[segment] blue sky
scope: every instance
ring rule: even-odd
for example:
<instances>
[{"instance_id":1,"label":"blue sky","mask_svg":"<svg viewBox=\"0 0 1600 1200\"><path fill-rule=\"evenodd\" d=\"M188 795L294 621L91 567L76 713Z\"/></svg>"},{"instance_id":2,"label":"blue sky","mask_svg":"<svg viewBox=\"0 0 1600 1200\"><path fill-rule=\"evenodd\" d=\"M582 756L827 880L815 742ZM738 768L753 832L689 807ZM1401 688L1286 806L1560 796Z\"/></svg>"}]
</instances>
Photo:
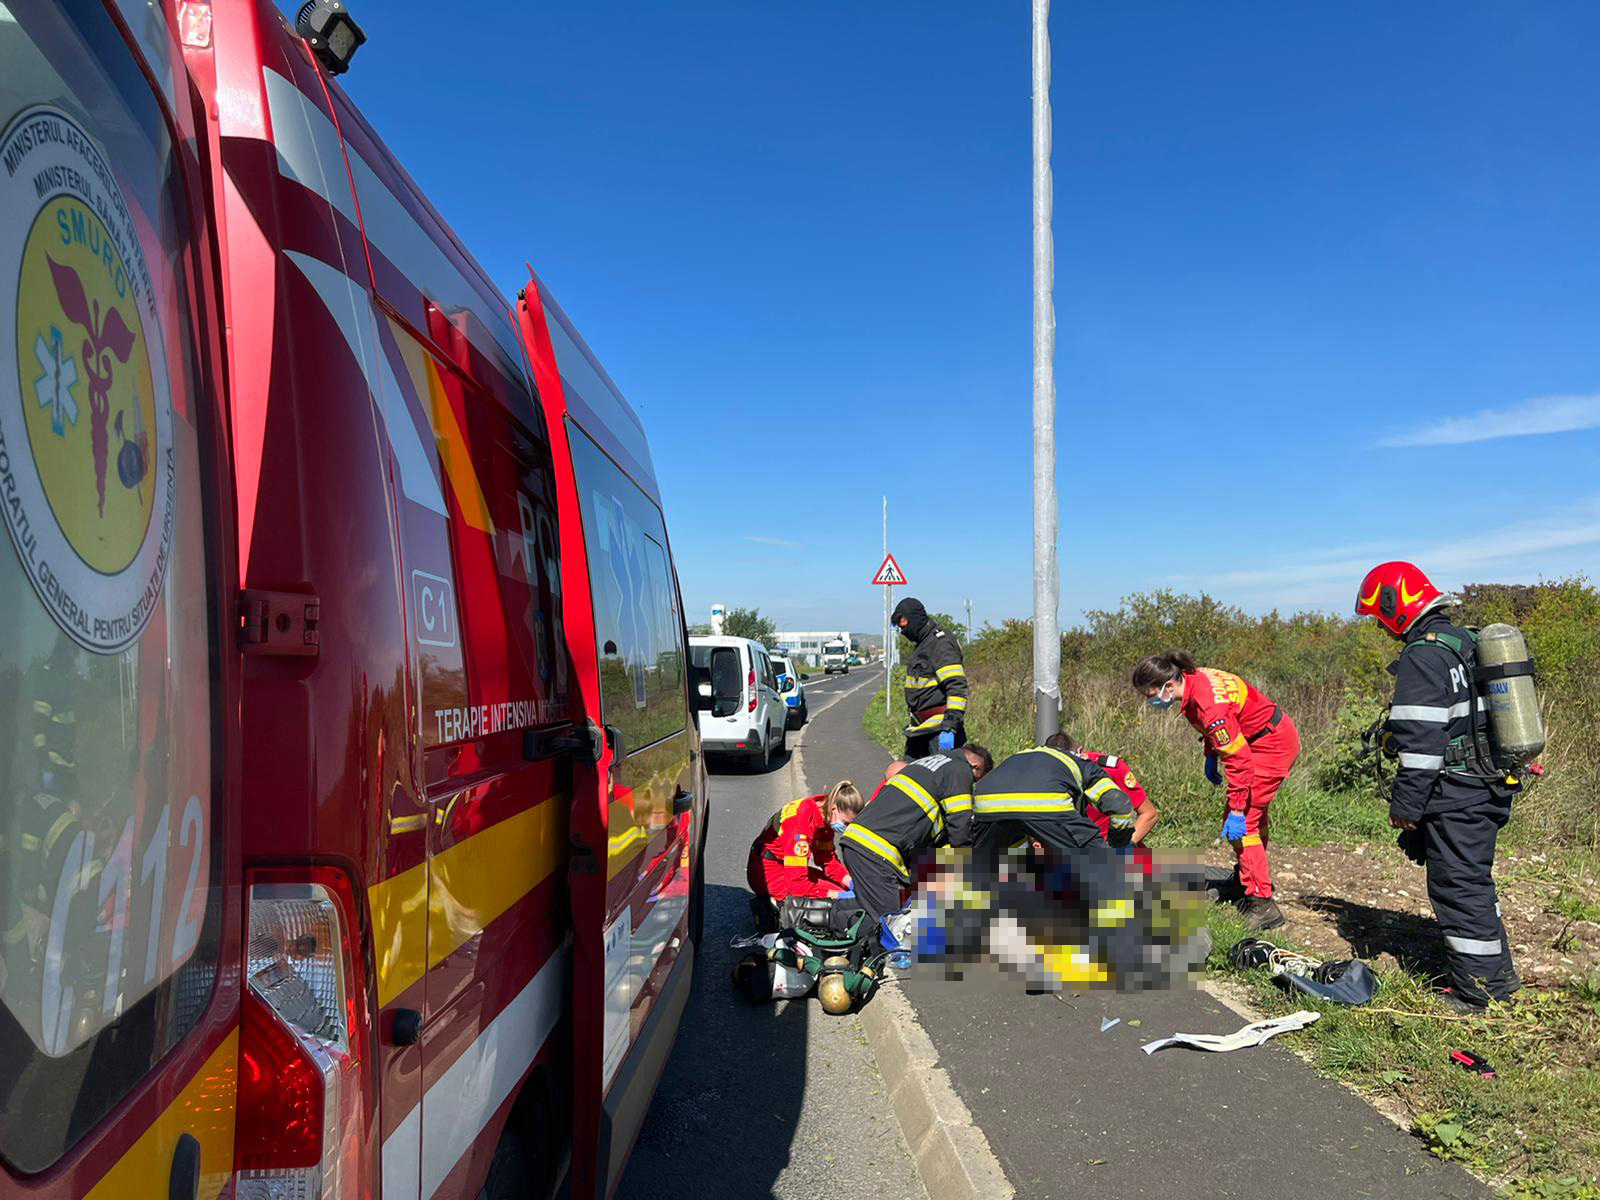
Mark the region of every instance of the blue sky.
<instances>
[{"instance_id":1,"label":"blue sky","mask_svg":"<svg viewBox=\"0 0 1600 1200\"><path fill-rule=\"evenodd\" d=\"M1563 2L1288 5L1103 1L1055 5L1055 180L1063 619L1156 586L1208 592L1249 609L1348 608L1361 573L1383 557L1414 557L1443 584L1600 573L1600 139L1594 131L1593 47L1600 42L1600 6ZM344 84L468 246L509 293L531 259L642 416L651 438L691 621L714 601L759 607L789 627L878 628L881 496L889 495L892 549L928 607L954 612L970 596L978 623L1031 613L1031 310L1029 6L1022 2L546 2L457 8L393 0L351 7L370 37ZM471 11L488 22L480 32L445 14Z\"/></svg>"}]
</instances>

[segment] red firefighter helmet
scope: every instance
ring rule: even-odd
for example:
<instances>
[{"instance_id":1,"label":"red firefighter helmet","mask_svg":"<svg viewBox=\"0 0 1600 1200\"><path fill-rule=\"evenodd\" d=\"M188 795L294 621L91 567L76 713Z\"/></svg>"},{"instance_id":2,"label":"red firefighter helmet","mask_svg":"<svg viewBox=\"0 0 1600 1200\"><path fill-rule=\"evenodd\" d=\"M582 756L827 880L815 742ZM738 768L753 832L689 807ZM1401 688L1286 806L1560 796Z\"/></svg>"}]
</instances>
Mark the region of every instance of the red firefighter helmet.
<instances>
[{"instance_id":1,"label":"red firefighter helmet","mask_svg":"<svg viewBox=\"0 0 1600 1200\"><path fill-rule=\"evenodd\" d=\"M1355 611L1357 616L1372 616L1394 635L1401 636L1426 612L1437 604L1443 595L1431 582L1423 571L1414 564L1402 561L1392 561L1378 565L1368 572L1359 589Z\"/></svg>"}]
</instances>

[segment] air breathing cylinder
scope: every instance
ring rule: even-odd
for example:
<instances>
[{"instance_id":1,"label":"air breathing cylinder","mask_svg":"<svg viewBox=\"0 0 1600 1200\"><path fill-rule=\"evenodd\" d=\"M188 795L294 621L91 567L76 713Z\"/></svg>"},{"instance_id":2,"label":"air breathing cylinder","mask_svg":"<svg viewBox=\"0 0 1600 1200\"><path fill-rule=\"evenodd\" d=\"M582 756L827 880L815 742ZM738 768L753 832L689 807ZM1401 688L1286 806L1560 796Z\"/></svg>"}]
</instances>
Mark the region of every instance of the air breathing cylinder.
<instances>
[{"instance_id":1,"label":"air breathing cylinder","mask_svg":"<svg viewBox=\"0 0 1600 1200\"><path fill-rule=\"evenodd\" d=\"M1497 750L1513 763L1524 764L1536 758L1545 747L1545 733L1530 659L1523 634L1511 625L1496 623L1483 628L1477 635L1477 661L1484 694L1489 710L1491 734Z\"/></svg>"}]
</instances>

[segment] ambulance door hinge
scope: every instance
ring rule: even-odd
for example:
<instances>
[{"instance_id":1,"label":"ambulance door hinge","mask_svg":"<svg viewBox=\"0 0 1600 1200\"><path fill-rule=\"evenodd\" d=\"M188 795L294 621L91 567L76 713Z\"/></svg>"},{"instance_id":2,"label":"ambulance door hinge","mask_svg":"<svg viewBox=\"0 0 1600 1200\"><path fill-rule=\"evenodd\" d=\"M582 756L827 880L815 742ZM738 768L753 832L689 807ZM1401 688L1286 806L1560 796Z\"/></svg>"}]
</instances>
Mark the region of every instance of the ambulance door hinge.
<instances>
[{"instance_id":1,"label":"ambulance door hinge","mask_svg":"<svg viewBox=\"0 0 1600 1200\"><path fill-rule=\"evenodd\" d=\"M239 601L239 640L241 653L261 655L316 656L320 648L320 599L313 595L250 589L241 590Z\"/></svg>"}]
</instances>

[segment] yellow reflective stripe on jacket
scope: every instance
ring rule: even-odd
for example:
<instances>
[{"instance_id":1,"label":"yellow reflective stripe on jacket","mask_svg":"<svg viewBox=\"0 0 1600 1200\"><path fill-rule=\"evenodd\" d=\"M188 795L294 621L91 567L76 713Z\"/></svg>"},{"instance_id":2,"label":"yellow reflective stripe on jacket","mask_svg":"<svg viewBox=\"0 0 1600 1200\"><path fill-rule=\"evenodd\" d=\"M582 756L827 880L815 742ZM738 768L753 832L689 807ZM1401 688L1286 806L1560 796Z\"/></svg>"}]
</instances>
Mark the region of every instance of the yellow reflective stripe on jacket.
<instances>
[{"instance_id":1,"label":"yellow reflective stripe on jacket","mask_svg":"<svg viewBox=\"0 0 1600 1200\"><path fill-rule=\"evenodd\" d=\"M963 664L957 663L938 668L935 673L937 680L942 682L953 678L965 676Z\"/></svg>"},{"instance_id":2,"label":"yellow reflective stripe on jacket","mask_svg":"<svg viewBox=\"0 0 1600 1200\"><path fill-rule=\"evenodd\" d=\"M948 697L947 702L947 707L949 711L964 712L967 705L966 697L957 695Z\"/></svg>"},{"instance_id":3,"label":"yellow reflective stripe on jacket","mask_svg":"<svg viewBox=\"0 0 1600 1200\"><path fill-rule=\"evenodd\" d=\"M790 868L805 868L809 866L809 858L804 856L785 856L782 860L783 866Z\"/></svg>"},{"instance_id":4,"label":"yellow reflective stripe on jacket","mask_svg":"<svg viewBox=\"0 0 1600 1200\"><path fill-rule=\"evenodd\" d=\"M74 825L76 820L69 811L58 817L43 840L43 853L48 858L51 854L57 841L68 829Z\"/></svg>"},{"instance_id":5,"label":"yellow reflective stripe on jacket","mask_svg":"<svg viewBox=\"0 0 1600 1200\"><path fill-rule=\"evenodd\" d=\"M898 849L879 835L856 822L849 825L841 836L842 840L851 842L889 862L903 879L909 880L910 876L903 859Z\"/></svg>"},{"instance_id":6,"label":"yellow reflective stripe on jacket","mask_svg":"<svg viewBox=\"0 0 1600 1200\"><path fill-rule=\"evenodd\" d=\"M929 688L937 686L938 681L935 677L917 676L908 676L904 682L904 686L909 689L918 688Z\"/></svg>"},{"instance_id":7,"label":"yellow reflective stripe on jacket","mask_svg":"<svg viewBox=\"0 0 1600 1200\"><path fill-rule=\"evenodd\" d=\"M1050 747L1036 747L1025 751L1021 753L1041 753L1051 755L1068 768L1080 789L1083 785L1081 768L1076 760L1069 754Z\"/></svg>"},{"instance_id":8,"label":"yellow reflective stripe on jacket","mask_svg":"<svg viewBox=\"0 0 1600 1200\"><path fill-rule=\"evenodd\" d=\"M1259 835L1246 835L1240 842L1241 847L1258 846L1264 845L1262 839Z\"/></svg>"},{"instance_id":9,"label":"yellow reflective stripe on jacket","mask_svg":"<svg viewBox=\"0 0 1600 1200\"><path fill-rule=\"evenodd\" d=\"M1227 746L1218 748L1218 753L1224 756L1230 757L1235 755L1247 745L1247 739L1241 734L1235 737Z\"/></svg>"},{"instance_id":10,"label":"yellow reflective stripe on jacket","mask_svg":"<svg viewBox=\"0 0 1600 1200\"><path fill-rule=\"evenodd\" d=\"M1114 781L1109 778L1104 778L1089 786L1085 794L1090 801L1097 800L1108 791L1118 790Z\"/></svg>"},{"instance_id":11,"label":"yellow reflective stripe on jacket","mask_svg":"<svg viewBox=\"0 0 1600 1200\"><path fill-rule=\"evenodd\" d=\"M914 725L908 726L908 731L915 732L940 728L943 724L944 714L938 713Z\"/></svg>"},{"instance_id":12,"label":"yellow reflective stripe on jacket","mask_svg":"<svg viewBox=\"0 0 1600 1200\"><path fill-rule=\"evenodd\" d=\"M896 788L909 797L919 806L930 821L936 834L943 833L944 817L940 806L926 789L902 773L895 776L888 780L888 785Z\"/></svg>"},{"instance_id":13,"label":"yellow reflective stripe on jacket","mask_svg":"<svg viewBox=\"0 0 1600 1200\"><path fill-rule=\"evenodd\" d=\"M1121 829L1134 827L1137 820L1136 814L1131 812L1127 813L1107 814L1109 823L1112 828Z\"/></svg>"},{"instance_id":14,"label":"yellow reflective stripe on jacket","mask_svg":"<svg viewBox=\"0 0 1600 1200\"><path fill-rule=\"evenodd\" d=\"M974 800L975 812L984 815L1018 813L1068 813L1077 811L1073 796L1065 793L1018 792L1014 793L979 793Z\"/></svg>"},{"instance_id":15,"label":"yellow reflective stripe on jacket","mask_svg":"<svg viewBox=\"0 0 1600 1200\"><path fill-rule=\"evenodd\" d=\"M942 805L946 814L957 814L971 811L973 807L973 797L967 793L963 793L946 799Z\"/></svg>"}]
</instances>

